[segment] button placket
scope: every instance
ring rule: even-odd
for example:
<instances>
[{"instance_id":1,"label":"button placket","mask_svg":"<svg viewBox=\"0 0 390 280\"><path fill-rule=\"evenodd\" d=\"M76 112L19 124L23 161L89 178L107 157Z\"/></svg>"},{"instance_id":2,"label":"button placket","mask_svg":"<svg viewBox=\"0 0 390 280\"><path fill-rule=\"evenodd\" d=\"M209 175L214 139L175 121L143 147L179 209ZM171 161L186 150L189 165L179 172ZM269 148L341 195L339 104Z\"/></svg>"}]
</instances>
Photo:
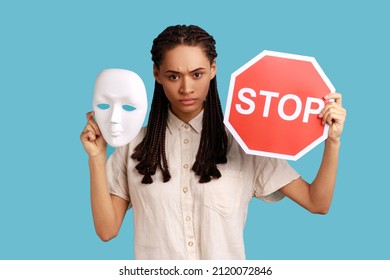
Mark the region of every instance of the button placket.
<instances>
[{"instance_id":1,"label":"button placket","mask_svg":"<svg viewBox=\"0 0 390 280\"><path fill-rule=\"evenodd\" d=\"M187 123L179 129L181 140L182 138L180 147L181 151L181 160L182 168L180 177L181 199L182 216L184 231L185 245L188 255L190 259L197 259L197 252L195 244L195 235L194 226L192 220L192 211L194 203L190 185L190 174L191 170L190 166L191 160L191 147L189 139L190 139L190 127Z\"/></svg>"}]
</instances>

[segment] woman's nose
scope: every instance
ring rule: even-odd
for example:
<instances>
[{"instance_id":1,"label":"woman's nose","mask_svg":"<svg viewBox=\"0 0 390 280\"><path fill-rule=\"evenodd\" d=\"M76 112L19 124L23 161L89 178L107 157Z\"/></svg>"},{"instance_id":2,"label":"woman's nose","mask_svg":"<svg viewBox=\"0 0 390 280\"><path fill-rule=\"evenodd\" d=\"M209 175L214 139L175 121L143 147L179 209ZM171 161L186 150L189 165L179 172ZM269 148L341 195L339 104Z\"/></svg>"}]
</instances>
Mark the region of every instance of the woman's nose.
<instances>
[{"instance_id":1,"label":"woman's nose","mask_svg":"<svg viewBox=\"0 0 390 280\"><path fill-rule=\"evenodd\" d=\"M190 94L194 92L193 87L193 85L190 78L188 77L183 77L181 84L180 91L180 93L185 94Z\"/></svg>"}]
</instances>

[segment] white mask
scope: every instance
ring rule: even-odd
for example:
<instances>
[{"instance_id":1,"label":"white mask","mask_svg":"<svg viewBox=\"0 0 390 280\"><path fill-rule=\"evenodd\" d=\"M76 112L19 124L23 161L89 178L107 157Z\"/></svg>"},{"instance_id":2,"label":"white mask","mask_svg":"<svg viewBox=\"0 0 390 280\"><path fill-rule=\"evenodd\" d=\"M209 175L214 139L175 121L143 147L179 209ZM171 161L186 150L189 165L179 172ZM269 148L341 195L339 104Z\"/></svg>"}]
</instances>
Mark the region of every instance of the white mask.
<instances>
[{"instance_id":1,"label":"white mask","mask_svg":"<svg viewBox=\"0 0 390 280\"><path fill-rule=\"evenodd\" d=\"M105 69L96 77L93 101L93 109L95 113L95 119L107 143L113 147L119 147L127 144L134 139L142 127L147 111L147 99L145 86L141 78L135 73L131 71L122 69Z\"/></svg>"}]
</instances>

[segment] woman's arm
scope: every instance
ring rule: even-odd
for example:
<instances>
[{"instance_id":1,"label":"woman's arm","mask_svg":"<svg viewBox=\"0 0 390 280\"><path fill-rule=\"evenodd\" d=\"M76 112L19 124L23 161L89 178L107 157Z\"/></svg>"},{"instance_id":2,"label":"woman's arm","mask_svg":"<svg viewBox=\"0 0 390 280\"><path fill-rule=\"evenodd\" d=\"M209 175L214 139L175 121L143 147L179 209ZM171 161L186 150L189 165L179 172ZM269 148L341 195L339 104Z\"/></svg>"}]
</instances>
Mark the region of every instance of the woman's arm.
<instances>
[{"instance_id":1,"label":"woman's arm","mask_svg":"<svg viewBox=\"0 0 390 280\"><path fill-rule=\"evenodd\" d=\"M320 167L314 181L310 184L301 178L293 181L280 189L281 192L303 207L313 213L326 214L330 207L332 200L336 179L338 163L338 159L340 146L340 140L346 116L346 111L342 106L342 98L340 93L331 93L324 98L328 100L333 98L335 102L328 102L322 111L319 115L324 125L326 122L329 126L329 133L326 141L322 161Z\"/></svg>"},{"instance_id":2,"label":"woman's arm","mask_svg":"<svg viewBox=\"0 0 390 280\"><path fill-rule=\"evenodd\" d=\"M116 236L118 233L125 215L129 202L116 196L110 195L108 188L106 174L106 154L107 144L102 136L102 135L97 124L93 118L93 112L89 112L87 115L87 123L80 137L82 143L89 156L90 184L91 203L95 229L99 237L104 241L108 241Z\"/></svg>"}]
</instances>

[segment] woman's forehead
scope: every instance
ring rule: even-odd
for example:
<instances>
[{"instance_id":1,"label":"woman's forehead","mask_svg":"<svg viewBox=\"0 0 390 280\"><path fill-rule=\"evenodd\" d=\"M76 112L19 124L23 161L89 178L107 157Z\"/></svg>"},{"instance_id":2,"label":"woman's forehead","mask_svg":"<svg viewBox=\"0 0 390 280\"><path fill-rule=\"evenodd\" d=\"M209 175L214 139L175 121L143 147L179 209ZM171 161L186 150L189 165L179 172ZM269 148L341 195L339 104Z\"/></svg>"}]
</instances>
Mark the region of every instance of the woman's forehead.
<instances>
[{"instance_id":1,"label":"woman's forehead","mask_svg":"<svg viewBox=\"0 0 390 280\"><path fill-rule=\"evenodd\" d=\"M206 67L210 65L208 58L200 46L192 46L180 45L165 52L164 58L161 64L161 66L172 71L190 71L202 67Z\"/></svg>"}]
</instances>

